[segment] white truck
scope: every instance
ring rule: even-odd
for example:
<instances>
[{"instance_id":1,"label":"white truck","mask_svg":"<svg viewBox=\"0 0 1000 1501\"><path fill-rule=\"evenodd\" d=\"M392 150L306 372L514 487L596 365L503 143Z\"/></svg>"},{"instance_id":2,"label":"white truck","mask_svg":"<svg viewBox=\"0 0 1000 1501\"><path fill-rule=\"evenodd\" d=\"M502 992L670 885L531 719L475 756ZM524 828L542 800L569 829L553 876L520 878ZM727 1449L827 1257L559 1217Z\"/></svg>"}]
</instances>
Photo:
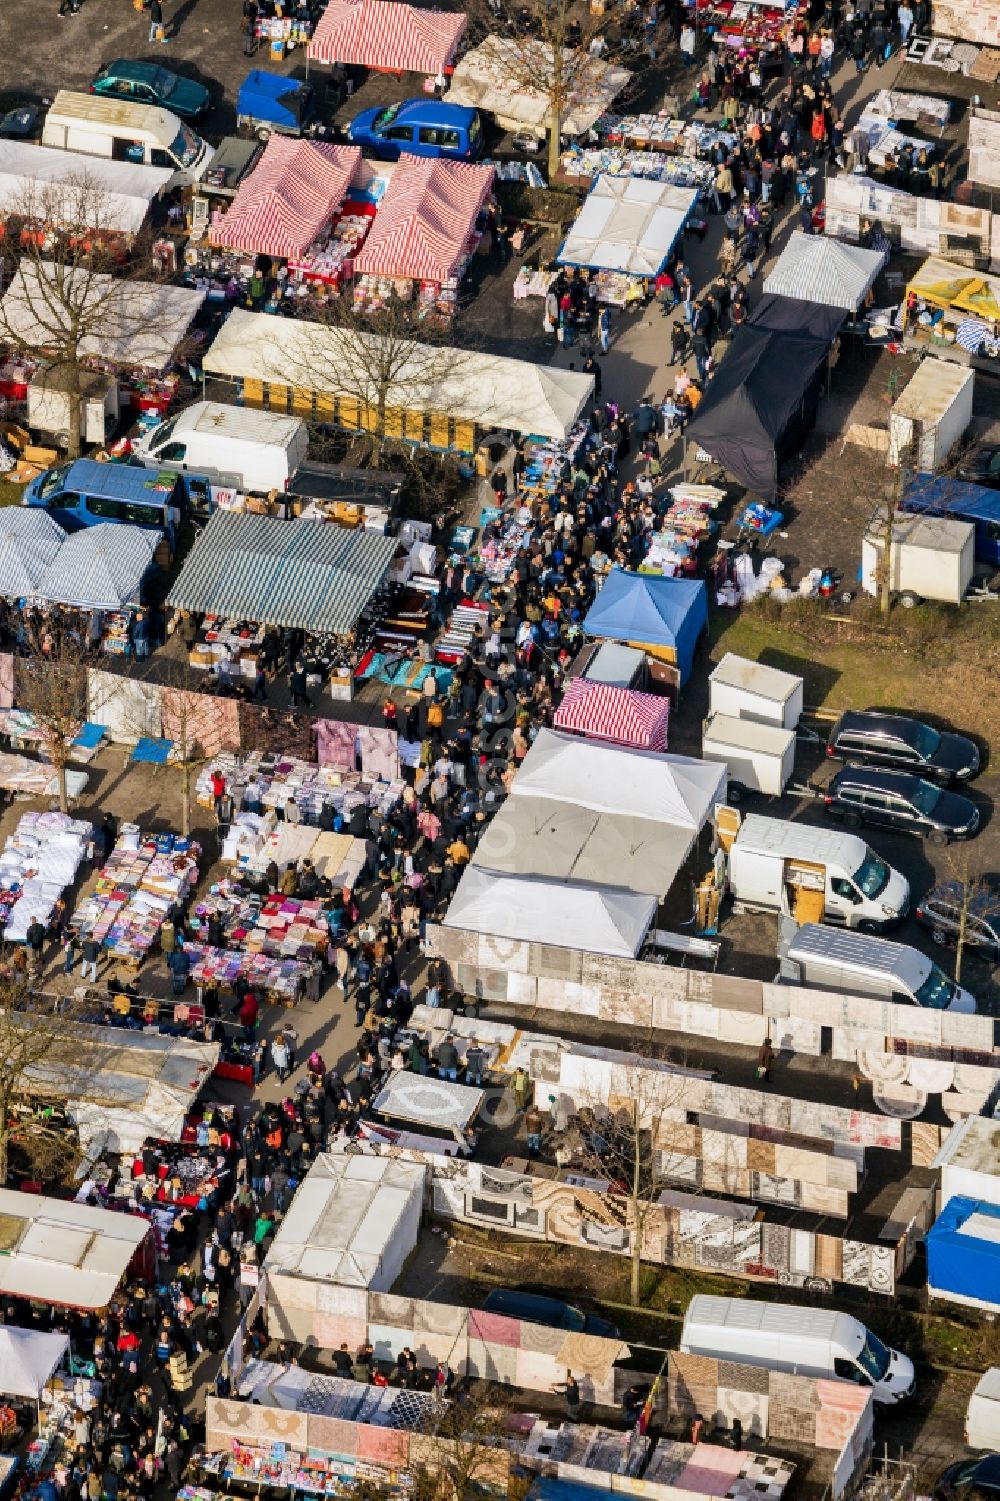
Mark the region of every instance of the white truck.
<instances>
[{"instance_id":1,"label":"white truck","mask_svg":"<svg viewBox=\"0 0 1000 1501\"><path fill-rule=\"evenodd\" d=\"M965 1442L972 1448L995 1451L1000 1448L1000 1367L992 1367L982 1375L969 1400L965 1425Z\"/></svg>"},{"instance_id":2,"label":"white truck","mask_svg":"<svg viewBox=\"0 0 1000 1501\"><path fill-rule=\"evenodd\" d=\"M975 528L971 523L951 518L897 512L891 527L890 560L890 588L901 604L908 608L927 600L957 604L963 600L972 582L975 563ZM863 591L877 597L881 586L887 524L886 510L881 506L873 516L863 537L861 579Z\"/></svg>"},{"instance_id":3,"label":"white truck","mask_svg":"<svg viewBox=\"0 0 1000 1501\"><path fill-rule=\"evenodd\" d=\"M793 917L799 924L818 921L874 934L899 922L909 910L909 883L859 837L822 827L784 821L751 814L743 818L727 852L728 885L737 912L764 912Z\"/></svg>"},{"instance_id":4,"label":"white truck","mask_svg":"<svg viewBox=\"0 0 1000 1501\"><path fill-rule=\"evenodd\" d=\"M915 1391L915 1370L909 1357L885 1345L861 1321L834 1309L810 1308L755 1300L696 1294L686 1312L680 1343L681 1352L819 1378L838 1378L871 1388L876 1403L897 1404Z\"/></svg>"},{"instance_id":5,"label":"white truck","mask_svg":"<svg viewBox=\"0 0 1000 1501\"><path fill-rule=\"evenodd\" d=\"M832 929L818 924L806 924L796 930L782 946L779 980L813 989L919 1005L930 1009L975 1014L976 998L956 984L930 958L909 945L869 935Z\"/></svg>"},{"instance_id":6,"label":"white truck","mask_svg":"<svg viewBox=\"0 0 1000 1501\"><path fill-rule=\"evenodd\" d=\"M301 418L209 401L199 401L174 415L137 440L134 450L136 458L147 467L197 473L221 484L258 494L287 490L293 477L307 457L309 432Z\"/></svg>"}]
</instances>

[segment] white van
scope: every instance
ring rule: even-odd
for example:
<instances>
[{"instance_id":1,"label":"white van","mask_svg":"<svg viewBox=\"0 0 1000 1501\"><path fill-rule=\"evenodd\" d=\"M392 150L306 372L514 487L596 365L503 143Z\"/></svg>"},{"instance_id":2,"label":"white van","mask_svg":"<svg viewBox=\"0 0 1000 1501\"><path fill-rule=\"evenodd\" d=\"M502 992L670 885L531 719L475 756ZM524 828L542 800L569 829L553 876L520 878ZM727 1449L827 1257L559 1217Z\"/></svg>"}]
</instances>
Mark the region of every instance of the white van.
<instances>
[{"instance_id":1,"label":"white van","mask_svg":"<svg viewBox=\"0 0 1000 1501\"><path fill-rule=\"evenodd\" d=\"M898 923L909 911L909 883L859 837L820 826L795 823L751 814L744 818L728 852L728 880L736 911L770 912L793 917L798 923L821 922L873 933Z\"/></svg>"},{"instance_id":2,"label":"white van","mask_svg":"<svg viewBox=\"0 0 1000 1501\"><path fill-rule=\"evenodd\" d=\"M972 1014L976 1011L975 997L952 981L930 958L911 946L868 935L833 929L816 924L805 924L797 929L783 950L779 980L814 989L920 1005L926 1008Z\"/></svg>"},{"instance_id":3,"label":"white van","mask_svg":"<svg viewBox=\"0 0 1000 1501\"><path fill-rule=\"evenodd\" d=\"M975 1449L995 1451L1000 1449L1000 1367L992 1367L982 1375L969 1400L965 1426L965 1443Z\"/></svg>"},{"instance_id":4,"label":"white van","mask_svg":"<svg viewBox=\"0 0 1000 1501\"><path fill-rule=\"evenodd\" d=\"M840 1311L710 1295L694 1295L686 1313L680 1344L681 1351L806 1376L841 1379L871 1387L877 1403L896 1403L913 1394L915 1387L914 1367L908 1357L886 1346L858 1320Z\"/></svg>"},{"instance_id":5,"label":"white van","mask_svg":"<svg viewBox=\"0 0 1000 1501\"><path fill-rule=\"evenodd\" d=\"M41 137L43 145L99 157L173 169L168 187L188 185L200 181L214 150L176 115L164 108L60 89L47 113Z\"/></svg>"},{"instance_id":6,"label":"white van","mask_svg":"<svg viewBox=\"0 0 1000 1501\"><path fill-rule=\"evenodd\" d=\"M145 466L197 473L217 483L258 494L287 490L291 479L308 453L308 431L300 418L202 400L189 406L141 437L135 444L134 454Z\"/></svg>"}]
</instances>

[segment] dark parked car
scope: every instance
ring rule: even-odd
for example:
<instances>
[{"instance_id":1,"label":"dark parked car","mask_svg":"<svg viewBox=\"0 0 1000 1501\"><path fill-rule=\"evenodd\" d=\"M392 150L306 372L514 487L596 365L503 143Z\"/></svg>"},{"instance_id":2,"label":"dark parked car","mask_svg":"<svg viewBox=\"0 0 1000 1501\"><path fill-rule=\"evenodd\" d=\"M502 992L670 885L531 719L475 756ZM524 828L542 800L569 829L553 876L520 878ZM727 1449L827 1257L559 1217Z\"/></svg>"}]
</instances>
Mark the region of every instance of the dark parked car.
<instances>
[{"instance_id":1,"label":"dark parked car","mask_svg":"<svg viewBox=\"0 0 1000 1501\"><path fill-rule=\"evenodd\" d=\"M969 898L966 916L965 945L990 963L1000 962L1000 883L988 877L974 888ZM933 940L942 945L953 944L957 939L962 921L963 887L957 880L937 884L917 905L914 914L918 922L930 932Z\"/></svg>"},{"instance_id":2,"label":"dark parked car","mask_svg":"<svg viewBox=\"0 0 1000 1501\"><path fill-rule=\"evenodd\" d=\"M167 109L182 119L193 119L206 111L212 102L210 92L204 85L176 74L156 64L119 58L102 68L90 86L90 91L99 95Z\"/></svg>"},{"instance_id":3,"label":"dark parked car","mask_svg":"<svg viewBox=\"0 0 1000 1501\"><path fill-rule=\"evenodd\" d=\"M6 139L25 140L35 139L41 132L41 127L45 112L41 107L30 104L26 104L11 110L0 119L0 138Z\"/></svg>"},{"instance_id":4,"label":"dark parked car","mask_svg":"<svg viewBox=\"0 0 1000 1501\"><path fill-rule=\"evenodd\" d=\"M993 1453L954 1463L943 1471L934 1488L935 1501L1000 1501L1000 1454Z\"/></svg>"},{"instance_id":5,"label":"dark parked car","mask_svg":"<svg viewBox=\"0 0 1000 1501\"><path fill-rule=\"evenodd\" d=\"M957 468L957 477L966 482L1000 490L1000 444L979 445Z\"/></svg>"},{"instance_id":6,"label":"dark parked car","mask_svg":"<svg viewBox=\"0 0 1000 1501\"><path fill-rule=\"evenodd\" d=\"M908 716L870 710L844 712L835 724L828 739L827 756L853 764L871 764L885 768L906 771L944 783L969 780L980 770L980 756L975 744L967 738L950 732L940 732L923 722Z\"/></svg>"},{"instance_id":7,"label":"dark parked car","mask_svg":"<svg viewBox=\"0 0 1000 1501\"><path fill-rule=\"evenodd\" d=\"M824 799L827 813L851 827L872 824L917 834L936 844L973 837L979 828L979 811L971 800L912 774L848 766L839 772L828 787Z\"/></svg>"},{"instance_id":8,"label":"dark parked car","mask_svg":"<svg viewBox=\"0 0 1000 1501\"><path fill-rule=\"evenodd\" d=\"M599 1316L585 1313L575 1306L556 1298L497 1287L489 1293L483 1306L485 1311L508 1317L545 1325L573 1333L583 1333L616 1339L621 1337L617 1327Z\"/></svg>"}]
</instances>

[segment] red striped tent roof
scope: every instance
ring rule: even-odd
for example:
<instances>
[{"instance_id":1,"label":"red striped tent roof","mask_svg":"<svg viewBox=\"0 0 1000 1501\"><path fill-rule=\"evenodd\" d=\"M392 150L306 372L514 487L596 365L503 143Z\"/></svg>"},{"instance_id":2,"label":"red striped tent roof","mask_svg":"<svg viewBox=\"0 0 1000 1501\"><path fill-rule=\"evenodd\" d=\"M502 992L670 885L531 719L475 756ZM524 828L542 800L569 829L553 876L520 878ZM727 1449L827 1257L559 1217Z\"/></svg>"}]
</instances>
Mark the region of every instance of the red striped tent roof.
<instances>
[{"instance_id":1,"label":"red striped tent roof","mask_svg":"<svg viewBox=\"0 0 1000 1501\"><path fill-rule=\"evenodd\" d=\"M361 160L360 147L308 142L272 135L256 168L238 191L229 211L209 229L213 245L241 251L287 258L302 255L331 220L344 199Z\"/></svg>"},{"instance_id":2,"label":"red striped tent roof","mask_svg":"<svg viewBox=\"0 0 1000 1501\"><path fill-rule=\"evenodd\" d=\"M402 154L363 247L355 259L355 274L371 274L419 279L440 282L452 275L463 254L466 242L493 184L494 168Z\"/></svg>"},{"instance_id":3,"label":"red striped tent roof","mask_svg":"<svg viewBox=\"0 0 1000 1501\"><path fill-rule=\"evenodd\" d=\"M467 25L466 14L420 9L396 0L330 0L308 45L308 58L319 62L361 66L395 72L411 72L434 75L450 66Z\"/></svg>"},{"instance_id":4,"label":"red striped tent roof","mask_svg":"<svg viewBox=\"0 0 1000 1501\"><path fill-rule=\"evenodd\" d=\"M666 750L669 703L667 698L575 677L569 683L554 717L555 728L580 733L593 738L653 751Z\"/></svg>"}]
</instances>

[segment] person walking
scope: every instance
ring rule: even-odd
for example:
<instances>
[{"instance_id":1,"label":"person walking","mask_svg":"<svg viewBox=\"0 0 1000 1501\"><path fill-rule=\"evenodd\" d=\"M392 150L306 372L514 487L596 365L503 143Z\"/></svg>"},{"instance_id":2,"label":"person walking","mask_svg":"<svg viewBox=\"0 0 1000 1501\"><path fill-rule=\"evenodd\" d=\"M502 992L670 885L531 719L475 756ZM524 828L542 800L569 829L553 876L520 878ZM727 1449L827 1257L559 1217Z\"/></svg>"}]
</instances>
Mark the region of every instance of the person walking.
<instances>
[{"instance_id":1,"label":"person walking","mask_svg":"<svg viewBox=\"0 0 1000 1501\"><path fill-rule=\"evenodd\" d=\"M289 679L290 701L290 706L295 709L301 701L307 709L312 707L307 690L307 677L305 665L300 657L295 662Z\"/></svg>"},{"instance_id":2,"label":"person walking","mask_svg":"<svg viewBox=\"0 0 1000 1501\"><path fill-rule=\"evenodd\" d=\"M163 24L163 17L161 0L150 0L149 10L150 22L149 43L161 43L165 41L165 30Z\"/></svg>"},{"instance_id":3,"label":"person walking","mask_svg":"<svg viewBox=\"0 0 1000 1501\"><path fill-rule=\"evenodd\" d=\"M770 1072L774 1062L774 1052L770 1037L767 1037L761 1045L758 1053L757 1072L758 1079L765 1083L769 1080Z\"/></svg>"},{"instance_id":4,"label":"person walking","mask_svg":"<svg viewBox=\"0 0 1000 1501\"><path fill-rule=\"evenodd\" d=\"M611 321L609 309L605 306L600 309L597 322L597 329L601 355L606 355L609 349L610 335L610 325Z\"/></svg>"},{"instance_id":5,"label":"person walking","mask_svg":"<svg viewBox=\"0 0 1000 1501\"><path fill-rule=\"evenodd\" d=\"M97 982L98 961L101 950L101 943L93 936L88 935L83 939L82 948L82 977L85 982L89 978L93 983Z\"/></svg>"}]
</instances>

